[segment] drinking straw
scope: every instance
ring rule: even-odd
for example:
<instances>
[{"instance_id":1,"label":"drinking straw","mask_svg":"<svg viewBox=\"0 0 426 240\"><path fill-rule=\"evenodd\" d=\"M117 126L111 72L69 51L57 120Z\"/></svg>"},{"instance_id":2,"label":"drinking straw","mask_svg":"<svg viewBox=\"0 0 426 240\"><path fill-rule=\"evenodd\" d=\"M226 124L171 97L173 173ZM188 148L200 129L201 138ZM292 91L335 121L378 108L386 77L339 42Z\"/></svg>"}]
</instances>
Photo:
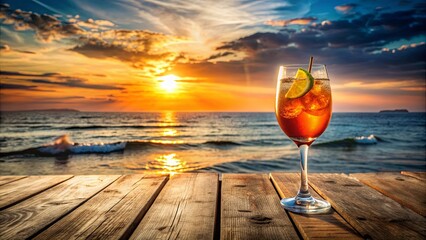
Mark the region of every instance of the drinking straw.
<instances>
[{"instance_id":1,"label":"drinking straw","mask_svg":"<svg viewBox=\"0 0 426 240\"><path fill-rule=\"evenodd\" d=\"M308 71L310 74L311 72L311 71L313 63L313 56L310 56L309 64Z\"/></svg>"}]
</instances>

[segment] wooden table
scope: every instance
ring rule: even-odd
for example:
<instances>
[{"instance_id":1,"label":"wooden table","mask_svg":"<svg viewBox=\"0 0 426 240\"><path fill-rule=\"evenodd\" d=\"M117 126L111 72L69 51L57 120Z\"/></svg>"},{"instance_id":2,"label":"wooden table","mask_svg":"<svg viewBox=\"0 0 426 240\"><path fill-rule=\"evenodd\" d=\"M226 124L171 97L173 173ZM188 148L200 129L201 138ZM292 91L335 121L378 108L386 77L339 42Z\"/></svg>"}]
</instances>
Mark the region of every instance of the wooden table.
<instances>
[{"instance_id":1,"label":"wooden table","mask_svg":"<svg viewBox=\"0 0 426 240\"><path fill-rule=\"evenodd\" d=\"M426 239L426 173L402 172L389 173L346 174L327 173L309 175L313 195L328 200L332 205L333 209L330 213L321 215L301 215L287 212L280 206L279 198L293 196L297 192L300 179L298 173L244 174L223 174L220 181L217 173L187 173L170 176L148 175L86 175L74 176L70 175L48 176L0 176L0 239L70 239L79 238L102 239L297 239Z\"/></svg>"}]
</instances>

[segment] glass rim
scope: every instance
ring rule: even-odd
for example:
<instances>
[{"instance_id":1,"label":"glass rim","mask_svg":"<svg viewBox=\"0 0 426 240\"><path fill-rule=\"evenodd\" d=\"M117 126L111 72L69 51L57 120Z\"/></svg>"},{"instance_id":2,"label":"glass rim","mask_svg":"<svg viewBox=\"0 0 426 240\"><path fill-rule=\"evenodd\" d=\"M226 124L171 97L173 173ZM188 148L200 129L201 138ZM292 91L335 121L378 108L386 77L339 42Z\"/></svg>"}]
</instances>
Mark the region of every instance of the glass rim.
<instances>
[{"instance_id":1,"label":"glass rim","mask_svg":"<svg viewBox=\"0 0 426 240\"><path fill-rule=\"evenodd\" d=\"M303 66L307 66L310 64L306 64L307 63L303 64L291 64L279 65L279 67L294 67L294 68ZM312 67L326 67L326 65L324 64L313 64Z\"/></svg>"}]
</instances>

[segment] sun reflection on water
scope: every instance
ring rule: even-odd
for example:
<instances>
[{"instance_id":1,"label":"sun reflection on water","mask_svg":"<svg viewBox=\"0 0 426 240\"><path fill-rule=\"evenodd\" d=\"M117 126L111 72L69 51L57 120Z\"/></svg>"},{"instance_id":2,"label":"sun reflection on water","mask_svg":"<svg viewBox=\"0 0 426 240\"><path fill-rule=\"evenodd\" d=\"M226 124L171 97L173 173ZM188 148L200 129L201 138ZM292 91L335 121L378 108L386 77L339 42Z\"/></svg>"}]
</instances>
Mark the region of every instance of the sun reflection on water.
<instances>
[{"instance_id":1,"label":"sun reflection on water","mask_svg":"<svg viewBox=\"0 0 426 240\"><path fill-rule=\"evenodd\" d=\"M172 153L168 154L164 154L159 156L155 158L155 162L152 167L153 167L159 170L158 173L163 174L170 174L171 176L177 173L182 172L187 169L186 168L186 162L178 158L176 153Z\"/></svg>"},{"instance_id":2,"label":"sun reflection on water","mask_svg":"<svg viewBox=\"0 0 426 240\"><path fill-rule=\"evenodd\" d=\"M167 145L170 144L182 144L186 143L182 140L149 140L149 142L154 143Z\"/></svg>"},{"instance_id":3,"label":"sun reflection on water","mask_svg":"<svg viewBox=\"0 0 426 240\"><path fill-rule=\"evenodd\" d=\"M164 127L172 127L180 124L176 118L176 114L173 112L163 112L159 117L161 122L157 125Z\"/></svg>"},{"instance_id":4,"label":"sun reflection on water","mask_svg":"<svg viewBox=\"0 0 426 240\"><path fill-rule=\"evenodd\" d=\"M187 164L187 162L182 160L181 156L180 156L175 152L167 152L169 153L158 154L160 155L155 154L152 161L149 161L146 165L146 169L154 172L160 174L170 174L170 176L179 173L190 170L190 168ZM164 112L159 116L161 123L158 125L165 127L160 133L162 136L169 137L175 137L178 135L178 131L172 127L175 126L179 123L174 112ZM148 142L159 144L169 145L180 144L184 144L185 142L181 140L165 140L160 139L156 140L151 140Z\"/></svg>"},{"instance_id":5,"label":"sun reflection on water","mask_svg":"<svg viewBox=\"0 0 426 240\"><path fill-rule=\"evenodd\" d=\"M161 118L162 122L169 123L174 123L176 119L175 113L173 112L163 112L161 116Z\"/></svg>"},{"instance_id":6,"label":"sun reflection on water","mask_svg":"<svg viewBox=\"0 0 426 240\"><path fill-rule=\"evenodd\" d=\"M177 130L169 128L165 129L164 129L162 133L163 136L176 136L177 134Z\"/></svg>"}]
</instances>

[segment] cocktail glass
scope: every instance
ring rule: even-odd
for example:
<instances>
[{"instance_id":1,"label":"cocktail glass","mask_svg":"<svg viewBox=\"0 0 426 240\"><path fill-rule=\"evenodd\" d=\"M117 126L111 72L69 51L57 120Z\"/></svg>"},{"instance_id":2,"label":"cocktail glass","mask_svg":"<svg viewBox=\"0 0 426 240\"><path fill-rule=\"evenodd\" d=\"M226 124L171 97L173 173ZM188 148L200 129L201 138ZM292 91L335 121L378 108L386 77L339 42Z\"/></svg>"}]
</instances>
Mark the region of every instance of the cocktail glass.
<instances>
[{"instance_id":1,"label":"cocktail glass","mask_svg":"<svg viewBox=\"0 0 426 240\"><path fill-rule=\"evenodd\" d=\"M282 130L298 147L300 151L301 181L300 189L295 197L282 199L281 203L284 208L290 211L299 213L310 214L329 212L331 205L326 201L313 198L309 191L307 168L309 146L325 131L331 118L332 112L332 101L330 83L325 65L313 64L309 64L312 66L304 69L310 69L310 73L312 77L310 84L303 88L305 79L296 79L295 77L300 68L304 68L306 66L298 65L292 65L280 66L279 70L276 93L276 102L275 111L277 120Z\"/></svg>"}]
</instances>

